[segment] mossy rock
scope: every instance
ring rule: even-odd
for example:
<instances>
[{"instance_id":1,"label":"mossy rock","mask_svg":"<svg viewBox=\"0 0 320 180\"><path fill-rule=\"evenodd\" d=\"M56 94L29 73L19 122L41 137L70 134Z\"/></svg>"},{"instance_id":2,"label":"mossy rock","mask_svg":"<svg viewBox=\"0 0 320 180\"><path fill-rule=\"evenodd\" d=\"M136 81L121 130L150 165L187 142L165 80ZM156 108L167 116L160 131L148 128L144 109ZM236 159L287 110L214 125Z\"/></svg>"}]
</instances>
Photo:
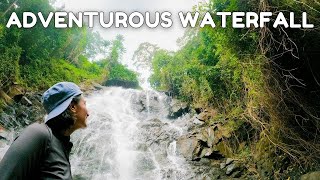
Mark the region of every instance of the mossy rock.
<instances>
[{"instance_id":1,"label":"mossy rock","mask_svg":"<svg viewBox=\"0 0 320 180\"><path fill-rule=\"evenodd\" d=\"M4 92L5 91L0 90L0 99L2 99L5 104L12 104L13 103L13 99Z\"/></svg>"},{"instance_id":2,"label":"mossy rock","mask_svg":"<svg viewBox=\"0 0 320 180\"><path fill-rule=\"evenodd\" d=\"M217 150L226 157L231 157L233 156L233 152L231 147L228 146L226 142L222 141L215 146L216 150Z\"/></svg>"}]
</instances>

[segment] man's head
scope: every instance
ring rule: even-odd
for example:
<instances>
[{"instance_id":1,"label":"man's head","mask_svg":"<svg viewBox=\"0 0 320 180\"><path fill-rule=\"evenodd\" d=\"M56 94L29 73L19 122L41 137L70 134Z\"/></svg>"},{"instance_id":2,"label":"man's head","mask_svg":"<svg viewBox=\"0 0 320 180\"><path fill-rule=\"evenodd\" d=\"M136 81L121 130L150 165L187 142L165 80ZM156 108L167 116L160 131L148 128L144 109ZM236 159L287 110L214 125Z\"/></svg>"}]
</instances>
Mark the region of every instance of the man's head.
<instances>
[{"instance_id":1,"label":"man's head","mask_svg":"<svg viewBox=\"0 0 320 180\"><path fill-rule=\"evenodd\" d=\"M54 125L61 124L63 126L62 129L70 128L70 126L76 126L75 129L79 128L86 127L86 119L88 115L88 112L86 108L86 102L82 96L82 92L79 87L75 84L70 82L61 82L56 84L51 87L46 91L44 93L42 97L42 102L45 109L47 113L47 117L45 119L45 123Z\"/></svg>"},{"instance_id":2,"label":"man's head","mask_svg":"<svg viewBox=\"0 0 320 180\"><path fill-rule=\"evenodd\" d=\"M45 122L46 122L62 113L64 111L68 108L74 97L75 97L82 94L82 92L79 87L75 84L70 82L59 82L51 87L46 91L44 93L42 97L42 102L45 109L47 113L47 118L46 116Z\"/></svg>"}]
</instances>

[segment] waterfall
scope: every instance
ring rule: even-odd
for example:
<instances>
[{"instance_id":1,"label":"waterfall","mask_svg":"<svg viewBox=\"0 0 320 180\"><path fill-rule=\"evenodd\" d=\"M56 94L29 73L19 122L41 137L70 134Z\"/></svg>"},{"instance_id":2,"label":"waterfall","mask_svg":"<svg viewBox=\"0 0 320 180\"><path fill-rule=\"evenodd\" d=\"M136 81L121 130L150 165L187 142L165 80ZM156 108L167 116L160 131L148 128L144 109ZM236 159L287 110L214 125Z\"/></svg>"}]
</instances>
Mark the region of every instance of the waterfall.
<instances>
[{"instance_id":1,"label":"waterfall","mask_svg":"<svg viewBox=\"0 0 320 180\"><path fill-rule=\"evenodd\" d=\"M91 95L86 98L89 112L88 125L86 129L76 131L72 136L72 140L74 145L70 159L74 179L86 179L103 180L108 179L130 180L134 179L138 180L185 179L192 177L192 173L184 159L176 154L176 138L182 134L183 130L172 123L174 121L166 119L168 112L168 108L167 97L163 94L150 90L145 91L129 89L125 89L118 87L109 87L104 90Z\"/></svg>"}]
</instances>

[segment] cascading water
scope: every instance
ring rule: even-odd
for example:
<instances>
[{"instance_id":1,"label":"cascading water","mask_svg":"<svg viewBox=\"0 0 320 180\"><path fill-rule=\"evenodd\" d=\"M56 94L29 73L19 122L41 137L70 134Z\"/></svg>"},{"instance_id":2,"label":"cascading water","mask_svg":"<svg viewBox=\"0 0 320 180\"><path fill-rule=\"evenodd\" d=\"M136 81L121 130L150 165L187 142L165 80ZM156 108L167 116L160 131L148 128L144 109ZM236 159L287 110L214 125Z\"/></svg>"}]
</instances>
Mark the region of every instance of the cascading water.
<instances>
[{"instance_id":1,"label":"cascading water","mask_svg":"<svg viewBox=\"0 0 320 180\"><path fill-rule=\"evenodd\" d=\"M110 179L129 180L134 179L138 180L175 179L189 179L193 176L192 171L183 158L176 155L176 138L182 134L183 130L172 123L172 121L165 119L168 112L167 97L160 93L150 90L148 92L130 89L124 89L117 87L111 87L87 97L87 104L90 115L88 119L88 126L85 130L76 131L72 136L72 140L74 145L70 161L75 179Z\"/></svg>"}]
</instances>

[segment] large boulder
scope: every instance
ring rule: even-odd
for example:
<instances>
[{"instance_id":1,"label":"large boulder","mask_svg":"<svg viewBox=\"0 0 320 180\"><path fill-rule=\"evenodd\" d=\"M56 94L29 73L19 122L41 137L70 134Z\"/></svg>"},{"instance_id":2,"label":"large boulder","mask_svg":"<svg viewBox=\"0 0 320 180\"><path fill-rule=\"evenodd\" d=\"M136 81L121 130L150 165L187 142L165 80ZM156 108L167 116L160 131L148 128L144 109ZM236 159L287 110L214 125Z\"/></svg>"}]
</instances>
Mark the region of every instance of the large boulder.
<instances>
[{"instance_id":1,"label":"large boulder","mask_svg":"<svg viewBox=\"0 0 320 180\"><path fill-rule=\"evenodd\" d=\"M193 160L197 157L197 153L199 153L199 148L196 147L199 147L198 139L195 137L181 136L177 141L177 149L178 153L182 154L185 158L189 160Z\"/></svg>"},{"instance_id":2,"label":"large boulder","mask_svg":"<svg viewBox=\"0 0 320 180\"><path fill-rule=\"evenodd\" d=\"M217 125L215 126L204 127L196 129L188 135L185 135L178 138L177 145L177 149L179 153L189 160L200 160L201 158L214 159L220 159L224 157L224 156L220 151L219 144L220 142L218 138L221 133L217 127Z\"/></svg>"},{"instance_id":3,"label":"large boulder","mask_svg":"<svg viewBox=\"0 0 320 180\"><path fill-rule=\"evenodd\" d=\"M189 108L189 104L176 99L172 99L171 103L170 104L169 113L168 117L174 119L179 117L183 115L184 114L188 113L190 109Z\"/></svg>"},{"instance_id":4,"label":"large boulder","mask_svg":"<svg viewBox=\"0 0 320 180\"><path fill-rule=\"evenodd\" d=\"M160 159L164 159L159 157L162 157L163 157L167 155L167 148L171 142L173 142L179 135L179 131L173 127L168 123L166 123L158 119L152 119L148 120L142 121L137 124L137 128L139 129L138 138L139 139L141 144L138 144L137 147L139 149L146 149L146 147L151 148L154 152L158 152L154 155Z\"/></svg>"},{"instance_id":5,"label":"large boulder","mask_svg":"<svg viewBox=\"0 0 320 180\"><path fill-rule=\"evenodd\" d=\"M131 100L133 104L132 108L140 114L144 116L144 117L148 117L149 119L166 117L168 114L168 108L166 105L168 98L161 93L159 93L155 91L150 90L146 90L138 93L133 94L131 98Z\"/></svg>"}]
</instances>

